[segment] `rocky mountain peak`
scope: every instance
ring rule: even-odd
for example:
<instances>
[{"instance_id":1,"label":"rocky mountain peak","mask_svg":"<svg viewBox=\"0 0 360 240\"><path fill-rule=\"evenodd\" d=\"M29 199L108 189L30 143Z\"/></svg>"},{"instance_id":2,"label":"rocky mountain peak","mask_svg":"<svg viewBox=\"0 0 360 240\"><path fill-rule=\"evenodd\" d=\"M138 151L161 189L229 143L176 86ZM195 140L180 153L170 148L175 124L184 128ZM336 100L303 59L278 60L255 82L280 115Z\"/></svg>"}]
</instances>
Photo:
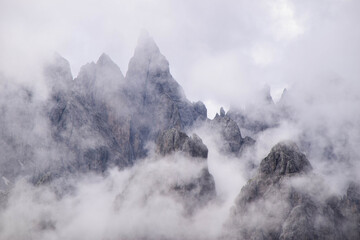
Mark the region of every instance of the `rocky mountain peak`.
<instances>
[{"instance_id":1,"label":"rocky mountain peak","mask_svg":"<svg viewBox=\"0 0 360 240\"><path fill-rule=\"evenodd\" d=\"M112 70L112 74L114 74L114 77L118 77L122 80L124 77L119 67L107 54L104 53L103 52L96 63L97 69L107 69Z\"/></svg>"},{"instance_id":2,"label":"rocky mountain peak","mask_svg":"<svg viewBox=\"0 0 360 240\"><path fill-rule=\"evenodd\" d=\"M222 106L220 109L220 117L225 117L225 111Z\"/></svg>"},{"instance_id":3,"label":"rocky mountain peak","mask_svg":"<svg viewBox=\"0 0 360 240\"><path fill-rule=\"evenodd\" d=\"M47 64L45 65L44 70L44 74L45 78L50 86L54 91L61 91L68 90L71 85L73 82L73 78L69 62L59 54L55 53Z\"/></svg>"},{"instance_id":4,"label":"rocky mountain peak","mask_svg":"<svg viewBox=\"0 0 360 240\"><path fill-rule=\"evenodd\" d=\"M106 53L102 53L99 58L97 62L95 63L98 65L102 65L115 64L112 60Z\"/></svg>"},{"instance_id":5,"label":"rocky mountain peak","mask_svg":"<svg viewBox=\"0 0 360 240\"><path fill-rule=\"evenodd\" d=\"M167 83L171 82L172 85L176 85L175 88L178 89L179 87L175 80L173 80L171 74L170 76L169 64L166 58L161 54L159 49L153 39L148 34L144 33L139 37L137 46L135 50L134 55L131 59L129 63L128 70L126 77L130 83L135 85L144 84L148 80L155 80L160 83Z\"/></svg>"},{"instance_id":6,"label":"rocky mountain peak","mask_svg":"<svg viewBox=\"0 0 360 240\"><path fill-rule=\"evenodd\" d=\"M206 159L208 155L208 149L204 143L203 143L201 138L195 134L191 137L190 137L185 133L175 128L173 128L162 132L159 136L157 140L157 150L160 154L165 155L178 151L184 152L184 153L193 157L203 158Z\"/></svg>"},{"instance_id":7,"label":"rocky mountain peak","mask_svg":"<svg viewBox=\"0 0 360 240\"><path fill-rule=\"evenodd\" d=\"M271 90L269 85L265 85L262 90L261 92L263 100L264 100L265 104L268 104L273 105L274 103L274 102L271 95Z\"/></svg>"},{"instance_id":8,"label":"rocky mountain peak","mask_svg":"<svg viewBox=\"0 0 360 240\"><path fill-rule=\"evenodd\" d=\"M103 97L116 93L124 82L124 77L120 69L112 60L107 54L103 53L99 58L96 63L92 62L85 65L81 67L79 74L75 80L76 84L76 90L81 93L86 95L89 94L94 94Z\"/></svg>"},{"instance_id":9,"label":"rocky mountain peak","mask_svg":"<svg viewBox=\"0 0 360 240\"><path fill-rule=\"evenodd\" d=\"M97 62L96 63L96 77L100 79L100 80L104 82L103 84L115 85L115 86L120 83L122 84L124 80L124 77L119 67L107 54L103 53L99 58Z\"/></svg>"},{"instance_id":10,"label":"rocky mountain peak","mask_svg":"<svg viewBox=\"0 0 360 240\"><path fill-rule=\"evenodd\" d=\"M146 56L151 57L151 56L160 54L160 51L154 40L149 34L147 31L143 31L140 35L138 39L137 45L135 49L135 53L134 56L142 56L140 57Z\"/></svg>"},{"instance_id":11,"label":"rocky mountain peak","mask_svg":"<svg viewBox=\"0 0 360 240\"><path fill-rule=\"evenodd\" d=\"M267 157L263 159L260 165L260 174L267 176L278 175L276 176L285 175L289 175L297 173L307 172L312 168L310 163L307 159L305 155L301 153L298 147L295 143L291 142L280 142L273 147Z\"/></svg>"},{"instance_id":12,"label":"rocky mountain peak","mask_svg":"<svg viewBox=\"0 0 360 240\"><path fill-rule=\"evenodd\" d=\"M233 153L236 155L240 154L245 147L253 145L256 142L252 138L248 137L243 138L239 127L237 123L232 119L230 115L226 114L225 115L225 111L222 107L220 110L220 115L216 114L215 118L211 122L212 126L219 130L222 137L224 141L224 145L222 146L221 150L228 153Z\"/></svg>"},{"instance_id":13,"label":"rocky mountain peak","mask_svg":"<svg viewBox=\"0 0 360 240\"><path fill-rule=\"evenodd\" d=\"M305 155L301 153L296 144L292 142L281 142L274 146L269 154L261 163L258 175L250 180L242 189L236 200L231 216L227 225L228 229L225 239L358 239L360 233L358 229L359 224L360 200L360 189L359 185L351 183L346 193L343 197L333 196L322 198L318 198L322 190L326 188L326 183L318 180L316 190L312 191L304 191L304 188L292 183L287 177L294 176L295 173L306 173L312 168ZM315 174L301 177L310 177L311 183L316 179ZM261 224L258 219L265 219ZM252 222L255 224L247 224Z\"/></svg>"},{"instance_id":14,"label":"rocky mountain peak","mask_svg":"<svg viewBox=\"0 0 360 240\"><path fill-rule=\"evenodd\" d=\"M186 97L182 88L170 73L169 64L165 57L161 54L153 39L146 34L142 34L139 39L138 44L134 55L130 61L126 78L126 84L124 91L130 103L138 108L138 113L143 115L139 118L148 119L148 123L142 123L143 127L147 129L152 128L151 131L146 130L152 138L156 135L158 131L175 127L179 129L183 129L190 126L198 119L206 120L206 107L201 103L191 103ZM150 122L155 124L149 124L152 126L147 126Z\"/></svg>"}]
</instances>

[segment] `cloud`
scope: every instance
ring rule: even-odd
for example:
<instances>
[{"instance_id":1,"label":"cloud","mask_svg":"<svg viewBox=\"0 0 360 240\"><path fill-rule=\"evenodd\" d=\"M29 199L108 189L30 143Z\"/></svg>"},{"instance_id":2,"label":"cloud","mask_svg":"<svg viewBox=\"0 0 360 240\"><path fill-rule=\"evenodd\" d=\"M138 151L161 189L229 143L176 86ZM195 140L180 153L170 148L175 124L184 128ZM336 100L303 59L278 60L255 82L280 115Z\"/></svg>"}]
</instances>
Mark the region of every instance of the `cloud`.
<instances>
[{"instance_id":1,"label":"cloud","mask_svg":"<svg viewBox=\"0 0 360 240\"><path fill-rule=\"evenodd\" d=\"M193 100L206 100L210 97L219 104L230 105L247 92L251 92L260 82L267 83L277 89L282 88L296 78L308 79L324 73L334 73L351 79L358 73L354 64L358 62L359 50L358 42L359 32L356 26L359 4L354 1L331 1L314 3L310 1L297 2L288 0L261 1L229 1L220 3L216 1L194 1L190 2L162 1L153 2L144 0L128 1L50 1L37 1L33 3L18 0L1 3L0 31L2 36L0 46L2 54L0 64L1 70L13 74L23 74L20 78L34 75L29 73L40 70L38 62L51 51L57 51L70 61L75 77L83 64L97 59L103 51L110 55L125 73L140 30L144 28L148 30L157 42L163 53L169 60L173 75L184 88L189 98ZM229 92L221 86L229 86L240 91ZM15 70L20 66L25 70L20 72ZM36 76L29 81L35 82Z\"/></svg>"},{"instance_id":2,"label":"cloud","mask_svg":"<svg viewBox=\"0 0 360 240\"><path fill-rule=\"evenodd\" d=\"M181 201L170 190L173 184L185 182L197 175L204 164L184 158L180 153L160 159L147 158L132 168L123 170L111 169L106 177L89 174L80 178L71 178L67 180L75 186L73 191L60 197L55 194L53 190L60 182L42 186L34 186L23 179L17 181L9 196L7 207L0 212L0 238L5 239L26 239L30 237L40 239L76 239L80 238L93 239L157 239L161 238L182 239L215 239L222 232L222 223L227 219L229 206L232 202L225 193L230 190L220 180L217 187L221 196L226 197L218 203L214 202L196 211L194 215L188 216ZM223 170L228 169L228 176L237 176L237 180L242 178L236 170L225 167L230 163L221 164L215 163L222 168L216 177L221 177ZM219 161L218 157L212 156L212 161ZM240 181L237 185L242 185Z\"/></svg>"},{"instance_id":3,"label":"cloud","mask_svg":"<svg viewBox=\"0 0 360 240\"><path fill-rule=\"evenodd\" d=\"M89 176L74 184L76 191L59 199L52 188L35 187L23 180L9 179L14 185L7 208L0 213L0 236L5 239L64 239L137 238L141 237L191 239L212 239L219 235L236 196L254 172L248 165L250 161L255 168L278 141L291 139L299 143L314 167L314 172L322 177L330 185L326 193L343 194L349 180L359 180L360 134L359 90L360 58L359 1L292 1L288 0L258 1L150 1L146 0L124 1L40 1L31 2L18 0L0 2L0 103L2 114L0 120L7 128L1 129L3 135L10 135L19 148L12 149L2 140L0 146L6 153L0 160L14 159L11 164L24 165L15 159L28 151L18 151L33 143L37 150L31 153L39 160L31 165L36 171L48 167L49 159L69 159L64 151L52 148L48 124L39 112L48 92L43 77L43 66L55 50L69 60L74 77L86 62L94 61L105 51L119 66L124 75L139 33L143 27L149 31L170 63L171 73L184 89L188 98L193 101L202 100L208 105L209 117L213 116L220 106L236 106L242 108L249 103L259 104L263 101L257 93L267 83L278 96L284 86L289 88L288 104L292 110L292 119L280 121L279 125L256 135L256 146L240 158L226 156L218 150L219 136L214 136L212 131L206 128L194 129L209 148L209 169L215 179L219 202L211 204L191 217L184 216L182 205L166 191L167 184L194 175L199 166L179 157L173 161L148 159L134 168L121 171L114 169L105 177ZM124 206L115 211L117 198L124 192ZM28 89L35 91L33 102L25 103L24 98L28 97ZM98 140L92 136L86 144ZM8 181L2 177L2 185Z\"/></svg>"}]
</instances>

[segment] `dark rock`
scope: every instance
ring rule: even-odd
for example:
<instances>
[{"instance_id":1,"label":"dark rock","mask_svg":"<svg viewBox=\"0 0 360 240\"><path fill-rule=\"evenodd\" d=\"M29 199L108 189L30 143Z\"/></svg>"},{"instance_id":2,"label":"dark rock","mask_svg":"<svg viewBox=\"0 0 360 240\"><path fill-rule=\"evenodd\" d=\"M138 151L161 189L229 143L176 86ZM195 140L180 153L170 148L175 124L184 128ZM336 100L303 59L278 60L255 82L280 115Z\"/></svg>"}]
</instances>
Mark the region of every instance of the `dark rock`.
<instances>
[{"instance_id":1,"label":"dark rock","mask_svg":"<svg viewBox=\"0 0 360 240\"><path fill-rule=\"evenodd\" d=\"M301 153L296 145L290 142L282 142L273 147L268 156L262 160L259 170L257 175L246 184L237 198L225 231L224 238L231 239L359 239L360 234L359 227L359 211L360 189L358 185L354 184L350 185L346 195L341 200L336 196L330 197L324 200L320 200L317 196L318 192L308 192L298 187L292 186L290 179L296 176L300 176L311 179L309 174L311 169L311 166L305 155ZM325 188L320 186L319 189Z\"/></svg>"},{"instance_id":2,"label":"dark rock","mask_svg":"<svg viewBox=\"0 0 360 240\"><path fill-rule=\"evenodd\" d=\"M170 154L176 151L180 151L185 153L193 157L204 158L206 159L208 155L208 150L206 146L202 141L200 137L195 134L194 133L192 137L188 137L187 134L174 128L167 130L162 132L159 136L157 140L157 150L160 154L165 155Z\"/></svg>"},{"instance_id":3,"label":"dark rock","mask_svg":"<svg viewBox=\"0 0 360 240\"><path fill-rule=\"evenodd\" d=\"M209 172L207 166L202 169L199 175L188 182L186 182L173 186L173 189L176 195L180 197L185 206L186 211L191 214L196 208L203 206L211 200L215 198L216 194L214 178ZM174 128L161 132L157 140L157 151L164 156L172 153L178 151L182 152L191 157L199 159L206 159L208 155L208 150L206 146L199 137L194 133L192 137L188 137L185 133Z\"/></svg>"},{"instance_id":4,"label":"dark rock","mask_svg":"<svg viewBox=\"0 0 360 240\"><path fill-rule=\"evenodd\" d=\"M261 174L266 176L270 175L272 176L276 175L277 176L295 174L302 172L307 172L312 169L310 163L304 154L300 152L300 151L296 144L291 142L281 142L274 146L268 156L264 159L262 161L260 165L260 170Z\"/></svg>"},{"instance_id":5,"label":"dark rock","mask_svg":"<svg viewBox=\"0 0 360 240\"><path fill-rule=\"evenodd\" d=\"M190 103L186 98L181 87L171 76L167 60L161 53L151 37L145 35L140 38L133 57L130 61L128 71L125 78L116 64L106 54L102 54L96 63L89 63L82 67L76 79L72 80L69 64L62 57L55 61L56 66L48 65L46 75L52 85L52 97L47 107L52 130L53 139L71 152L75 158L69 160L69 164L80 168L103 173L110 166L126 167L131 165L138 159L145 157L147 153L145 146L148 141L155 141L161 130L175 128L181 130L189 127L197 121L205 120L207 113L206 107L202 102ZM181 143L181 150L186 152L191 156L203 158L207 158L207 148L196 135ZM108 154L99 154L100 149L107 148ZM84 139L95 144L88 146ZM66 84L57 84L64 80Z\"/></svg>"},{"instance_id":6,"label":"dark rock","mask_svg":"<svg viewBox=\"0 0 360 240\"><path fill-rule=\"evenodd\" d=\"M223 108L221 106L220 111L220 117L225 117L225 112Z\"/></svg>"},{"instance_id":7,"label":"dark rock","mask_svg":"<svg viewBox=\"0 0 360 240\"><path fill-rule=\"evenodd\" d=\"M299 152L295 144L291 143L280 143L273 147L268 156L261 162L259 171L256 176L247 183L241 190L241 192L237 198L229 221L227 226L227 230L234 239L279 239L282 231L283 224L286 220L291 208L288 199L290 195L291 191L287 186L283 188L283 179L288 178L296 174L302 174L307 172L311 168L310 164L304 155ZM257 217L262 218L262 223L258 225L245 223L244 217L249 215L250 218ZM303 199L303 195L297 195L298 198ZM248 212L255 207L254 212Z\"/></svg>"},{"instance_id":8,"label":"dark rock","mask_svg":"<svg viewBox=\"0 0 360 240\"><path fill-rule=\"evenodd\" d=\"M208 149L204 143L203 143L201 138L198 135L194 134L183 144L182 151L189 153L190 156L194 157L203 158L207 158L208 156Z\"/></svg>"},{"instance_id":9,"label":"dark rock","mask_svg":"<svg viewBox=\"0 0 360 240\"><path fill-rule=\"evenodd\" d=\"M55 141L64 145L76 156L73 162L83 158L83 164L75 164L83 169L85 165L90 169L102 172L109 166L115 165L121 167L131 166L136 160L144 157L148 154L145 146L148 141L155 141L158 134L161 130L171 128L183 129L192 125L197 119L206 120L206 106L200 102L192 104L187 100L180 85L173 79L170 73L167 61L154 42L148 35L140 38L134 55L129 64L129 69L125 80L117 65L106 54L102 54L96 63L89 63L82 67L78 76L73 82L72 87L62 88L56 87L52 94L52 100L48 105L50 122L52 126L52 135ZM201 147L195 138L190 138L184 146L192 156L205 157L208 151L198 152ZM106 161L97 162L98 157L92 158L98 150L105 146L110 153ZM48 78L61 75L50 72L60 67L48 67ZM85 137L88 142L93 141L94 145L90 147L84 143ZM57 82L50 78L50 82Z\"/></svg>"},{"instance_id":10,"label":"dark rock","mask_svg":"<svg viewBox=\"0 0 360 240\"><path fill-rule=\"evenodd\" d=\"M341 224L343 226L343 230L348 239L360 239L360 184L353 182L351 182L347 190L346 194L339 202L339 210L344 219L342 219Z\"/></svg>"},{"instance_id":11,"label":"dark rock","mask_svg":"<svg viewBox=\"0 0 360 240\"><path fill-rule=\"evenodd\" d=\"M128 95L133 105L140 113L139 118L148 120L142 123L141 127L149 129L149 138L154 140L158 132L166 128L170 128L174 127L183 130L190 126L196 121L206 119L206 109L203 103L199 102L193 104L187 100L182 88L174 79L170 73L169 64L165 57L161 54L153 39L144 33L139 39L134 55L130 61L126 78L126 86L124 86L124 90Z\"/></svg>"},{"instance_id":12,"label":"dark rock","mask_svg":"<svg viewBox=\"0 0 360 240\"><path fill-rule=\"evenodd\" d=\"M4 209L5 209L6 205L7 205L8 197L8 192L2 191L0 191L0 211Z\"/></svg>"},{"instance_id":13,"label":"dark rock","mask_svg":"<svg viewBox=\"0 0 360 240\"><path fill-rule=\"evenodd\" d=\"M206 107L203 102L199 101L195 103L194 104L194 111L196 112L198 116L197 118L200 120L206 120L207 118L207 111Z\"/></svg>"},{"instance_id":14,"label":"dark rock","mask_svg":"<svg viewBox=\"0 0 360 240\"><path fill-rule=\"evenodd\" d=\"M96 149L91 149L87 150L84 154L84 162L86 166L86 170L87 169L97 172L103 172L107 169L109 158L110 153L107 147L100 147Z\"/></svg>"},{"instance_id":15,"label":"dark rock","mask_svg":"<svg viewBox=\"0 0 360 240\"><path fill-rule=\"evenodd\" d=\"M252 138L248 137L243 138L241 134L240 129L235 121L231 119L232 118L227 115L225 115L225 112L222 107L220 110L220 115L217 114L213 120L212 119L211 123L215 128L220 130L220 133L224 140L224 144L222 148L223 152L233 153L237 155L240 154L245 147L253 145L255 142Z\"/></svg>"}]
</instances>

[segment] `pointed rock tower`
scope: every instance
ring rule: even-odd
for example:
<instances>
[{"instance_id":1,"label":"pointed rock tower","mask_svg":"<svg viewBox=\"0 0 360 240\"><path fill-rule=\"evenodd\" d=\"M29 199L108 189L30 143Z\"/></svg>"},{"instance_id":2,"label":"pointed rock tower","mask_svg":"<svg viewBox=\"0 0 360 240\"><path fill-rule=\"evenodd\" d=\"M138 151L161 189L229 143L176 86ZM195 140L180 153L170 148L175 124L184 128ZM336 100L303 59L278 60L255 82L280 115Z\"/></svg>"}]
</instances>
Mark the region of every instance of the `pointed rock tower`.
<instances>
[{"instance_id":1,"label":"pointed rock tower","mask_svg":"<svg viewBox=\"0 0 360 240\"><path fill-rule=\"evenodd\" d=\"M165 57L161 53L154 41L147 33L143 33L140 37L134 55L130 61L127 74L125 78L126 82L125 92L129 101L138 111L137 119L147 119L140 123L143 132L148 132L150 139L154 139L158 132L164 129L169 129L174 127L180 130L185 129L193 124L198 120L205 120L207 117L207 111L205 106L202 102L192 103L186 99L183 89L175 80L170 73L169 64Z\"/></svg>"}]
</instances>

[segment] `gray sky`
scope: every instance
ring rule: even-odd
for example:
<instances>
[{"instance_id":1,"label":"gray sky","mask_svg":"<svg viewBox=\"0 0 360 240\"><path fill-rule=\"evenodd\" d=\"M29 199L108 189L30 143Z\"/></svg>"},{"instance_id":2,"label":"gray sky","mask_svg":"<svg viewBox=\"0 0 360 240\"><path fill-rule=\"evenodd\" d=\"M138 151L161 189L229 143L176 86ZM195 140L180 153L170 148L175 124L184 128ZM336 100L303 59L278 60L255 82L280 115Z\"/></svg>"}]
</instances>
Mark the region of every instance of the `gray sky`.
<instances>
[{"instance_id":1,"label":"gray sky","mask_svg":"<svg viewBox=\"0 0 360 240\"><path fill-rule=\"evenodd\" d=\"M290 139L299 142L306 140L312 148L308 157L316 173L329 185L329 189L325 188L320 193L344 193L349 180L358 181L360 169L360 110L360 0L233 0L225 1L115 0L70 0L0 0L0 91L3 81L18 81L34 86L35 91L46 96L46 90L42 78L42 64L55 50L70 61L74 78L82 65L95 60L105 51L119 66L125 75L140 32L145 29L153 36L161 51L169 61L172 74L183 87L188 98L193 101L201 100L205 102L211 118L221 105L228 109L231 104L241 106L261 99L255 93L266 84L271 85L273 98L277 99L285 86L289 89L291 106L295 108L293 120L281 122L277 127L268 129L257 136L255 148L251 150L240 159L225 155L218 149L220 141L213 129L202 128L194 130L209 148L208 169L215 179L218 197L225 203L211 205L187 221L178 202L163 193L164 186L178 180L178 176L189 177L198 166L175 154L172 158L156 159L150 154L149 161L120 172L114 168L106 178L90 177L77 184L78 193L60 201L51 192L28 184L23 181L17 181L7 210L0 215L0 238L28 238L28 233L33 231L35 239L83 239L86 232L87 239L114 238L120 236L139 236L180 236L179 232L187 233L190 239L209 238L218 234L240 189L248 180L251 174L249 162L258 164L278 141ZM47 115L44 119L38 100L26 103L16 85L0 93L0 105L5 107L5 114L1 120L5 123L5 135L18 137L19 146L32 146L35 150L35 166L46 163L56 155L66 158L68 153L47 138L51 136ZM114 213L114 204L119 194L130 189L126 197L128 204L123 207L121 214ZM48 217L57 223L55 230L34 231L34 226ZM14 152L12 146L6 143L2 148L6 154L5 161L21 158L24 151ZM328 161L324 153L328 146L339 158L347 161ZM324 197L310 184L306 184L314 195ZM133 184L128 189L130 178ZM150 200L144 205L145 198Z\"/></svg>"},{"instance_id":2,"label":"gray sky","mask_svg":"<svg viewBox=\"0 0 360 240\"><path fill-rule=\"evenodd\" d=\"M200 100L204 101L209 109L209 118L221 104L227 108L233 104L241 106L251 99L256 98L253 94L256 89L266 84L271 85L273 98L278 98L284 87L290 87L294 84L310 84L321 78L344 78L357 83L360 70L360 29L358 25L360 21L360 1L352 0L321 0L315 1L267 0L251 1L239 0L221 1L207 0L199 1L137 0L127 1L109 0L53 1L39 0L33 1L19 0L9 1L1 0L0 5L0 70L7 75L36 84L41 61L51 52L56 51L69 60L75 77L81 66L90 61L96 61L102 52L106 52L120 67L124 75L137 42L137 37L142 29L146 29L154 38L162 52L168 58L173 76L183 87L188 98L193 101Z\"/></svg>"}]
</instances>

